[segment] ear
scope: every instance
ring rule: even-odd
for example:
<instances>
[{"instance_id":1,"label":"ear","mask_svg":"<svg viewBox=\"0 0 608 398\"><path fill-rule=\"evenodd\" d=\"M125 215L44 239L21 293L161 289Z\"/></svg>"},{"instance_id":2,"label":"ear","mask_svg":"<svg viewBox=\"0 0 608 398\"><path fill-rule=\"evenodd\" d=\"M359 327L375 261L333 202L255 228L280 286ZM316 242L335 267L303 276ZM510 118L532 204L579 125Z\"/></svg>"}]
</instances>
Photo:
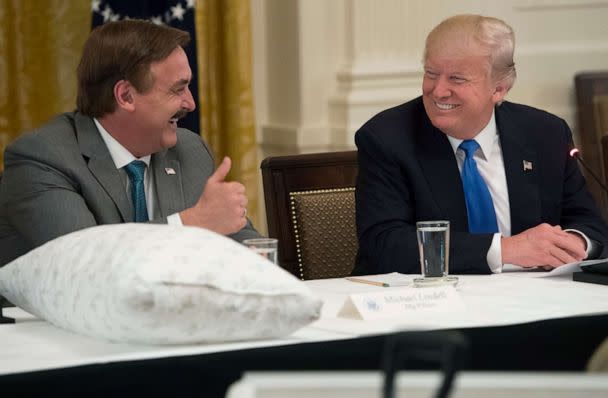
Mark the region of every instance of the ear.
<instances>
[{"instance_id":1,"label":"ear","mask_svg":"<svg viewBox=\"0 0 608 398\"><path fill-rule=\"evenodd\" d=\"M118 107L127 111L131 112L135 109L134 104L134 100L133 96L134 92L134 88L129 81L125 80L119 80L114 86L114 96Z\"/></svg>"},{"instance_id":2,"label":"ear","mask_svg":"<svg viewBox=\"0 0 608 398\"><path fill-rule=\"evenodd\" d=\"M500 81L498 82L497 82L492 95L492 99L495 104L502 102L507 93L508 93L509 89L505 83L504 81Z\"/></svg>"}]
</instances>

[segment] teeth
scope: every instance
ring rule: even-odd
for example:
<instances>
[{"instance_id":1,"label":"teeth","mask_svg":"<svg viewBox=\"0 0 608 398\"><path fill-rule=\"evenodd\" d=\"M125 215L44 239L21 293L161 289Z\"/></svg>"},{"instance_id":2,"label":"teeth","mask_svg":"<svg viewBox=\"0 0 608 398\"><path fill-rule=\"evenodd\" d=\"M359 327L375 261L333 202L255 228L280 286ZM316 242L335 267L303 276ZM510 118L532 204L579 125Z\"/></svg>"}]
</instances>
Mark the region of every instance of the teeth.
<instances>
[{"instance_id":1,"label":"teeth","mask_svg":"<svg viewBox=\"0 0 608 398\"><path fill-rule=\"evenodd\" d=\"M458 105L448 104L443 104L435 102L435 105L440 109L445 110L449 110L454 108Z\"/></svg>"},{"instance_id":2,"label":"teeth","mask_svg":"<svg viewBox=\"0 0 608 398\"><path fill-rule=\"evenodd\" d=\"M171 123L177 123L178 118L177 120L177 118L173 118L168 121Z\"/></svg>"}]
</instances>

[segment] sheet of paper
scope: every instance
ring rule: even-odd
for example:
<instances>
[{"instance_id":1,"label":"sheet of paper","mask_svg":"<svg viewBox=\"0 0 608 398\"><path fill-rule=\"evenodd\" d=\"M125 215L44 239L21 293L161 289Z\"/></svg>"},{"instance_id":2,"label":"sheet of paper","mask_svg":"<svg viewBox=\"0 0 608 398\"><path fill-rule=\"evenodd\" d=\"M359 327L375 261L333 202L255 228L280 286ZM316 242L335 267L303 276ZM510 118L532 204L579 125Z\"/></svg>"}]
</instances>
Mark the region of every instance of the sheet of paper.
<instances>
[{"instance_id":1,"label":"sheet of paper","mask_svg":"<svg viewBox=\"0 0 608 398\"><path fill-rule=\"evenodd\" d=\"M574 272L581 271L581 266L590 265L606 261L605 259L594 260L587 260L579 262L568 263L553 269L550 271L545 271L540 268L525 268L510 264L505 264L503 267L503 273L514 276L532 277L536 278L549 277L554 277L566 275L570 275Z\"/></svg>"}]
</instances>

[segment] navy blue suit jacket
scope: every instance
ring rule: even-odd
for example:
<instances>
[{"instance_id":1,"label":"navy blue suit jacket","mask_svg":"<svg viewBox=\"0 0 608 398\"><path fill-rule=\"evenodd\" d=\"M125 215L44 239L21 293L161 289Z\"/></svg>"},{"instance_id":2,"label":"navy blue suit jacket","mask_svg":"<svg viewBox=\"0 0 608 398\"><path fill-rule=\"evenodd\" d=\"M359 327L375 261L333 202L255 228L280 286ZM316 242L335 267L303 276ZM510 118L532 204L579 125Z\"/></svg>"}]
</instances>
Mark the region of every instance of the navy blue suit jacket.
<instances>
[{"instance_id":1,"label":"navy blue suit jacket","mask_svg":"<svg viewBox=\"0 0 608 398\"><path fill-rule=\"evenodd\" d=\"M359 172L356 190L356 217L359 248L354 274L371 274L391 272L419 273L420 269L415 227L415 222L423 220L447 220L451 221L450 252L450 273L490 273L486 258L493 234L469 234L463 189L455 155L446 135L432 125L426 114L421 97L379 113L360 128L355 138L358 149ZM608 230L586 186L585 180L576 163L568 154L572 144L571 132L565 121L546 112L527 106L506 102L495 109L496 121L503 154L510 205L512 235L543 223L579 230L598 243L600 251L594 255L602 255L607 245ZM532 170L524 170L523 161L532 162Z\"/></svg>"}]
</instances>

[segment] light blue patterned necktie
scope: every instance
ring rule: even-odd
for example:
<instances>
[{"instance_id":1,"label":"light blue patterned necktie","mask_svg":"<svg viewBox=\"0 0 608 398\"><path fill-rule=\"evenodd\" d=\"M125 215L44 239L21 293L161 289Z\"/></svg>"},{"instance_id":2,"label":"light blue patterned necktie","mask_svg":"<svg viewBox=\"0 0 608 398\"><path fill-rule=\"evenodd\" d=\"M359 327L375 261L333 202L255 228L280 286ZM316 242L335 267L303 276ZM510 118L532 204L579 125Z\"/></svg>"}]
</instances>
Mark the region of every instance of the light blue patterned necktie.
<instances>
[{"instance_id":1,"label":"light blue patterned necktie","mask_svg":"<svg viewBox=\"0 0 608 398\"><path fill-rule=\"evenodd\" d=\"M485 182L479 173L476 162L473 157L480 145L474 140L465 140L460 144L459 148L465 152L466 156L462 169L461 175L465 197L468 218L469 232L474 233L497 233L498 229L495 211L491 195Z\"/></svg>"},{"instance_id":2,"label":"light blue patterned necktie","mask_svg":"<svg viewBox=\"0 0 608 398\"><path fill-rule=\"evenodd\" d=\"M135 160L124 167L130 179L132 201L134 209L134 222L145 222L149 221L146 202L144 183L144 174L147 166L145 162L137 160Z\"/></svg>"}]
</instances>

